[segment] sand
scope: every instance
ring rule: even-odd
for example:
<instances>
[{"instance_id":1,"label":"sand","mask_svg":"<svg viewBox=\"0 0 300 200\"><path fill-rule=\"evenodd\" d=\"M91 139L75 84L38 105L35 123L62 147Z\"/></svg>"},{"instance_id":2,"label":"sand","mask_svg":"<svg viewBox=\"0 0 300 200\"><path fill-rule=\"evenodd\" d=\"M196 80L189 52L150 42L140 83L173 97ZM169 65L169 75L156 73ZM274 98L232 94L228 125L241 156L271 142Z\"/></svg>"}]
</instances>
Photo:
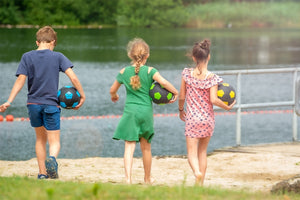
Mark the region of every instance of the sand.
<instances>
[{"instance_id":1,"label":"sand","mask_svg":"<svg viewBox=\"0 0 300 200\"><path fill-rule=\"evenodd\" d=\"M204 184L205 187L217 187L233 189L244 189L248 191L253 191L270 192L272 186L279 182L300 174L300 142L290 143L265 145L242 147L226 148L215 151L208 156L208 165L206 177ZM124 183L124 171L122 158L114 158L92 157L94 158L76 159L58 159L59 169L59 180L63 181L98 182L107 182L116 184L120 184ZM175 156L169 157L165 156L157 157L153 157L152 170L152 175L155 180L154 185L166 185L170 186L177 185L183 185L190 186L194 185L195 180L187 160L186 156ZM0 161L0 176L24 176L36 178L38 171L36 158L25 161ZM143 166L141 158L134 158L133 169L133 184L143 184Z\"/></svg>"}]
</instances>

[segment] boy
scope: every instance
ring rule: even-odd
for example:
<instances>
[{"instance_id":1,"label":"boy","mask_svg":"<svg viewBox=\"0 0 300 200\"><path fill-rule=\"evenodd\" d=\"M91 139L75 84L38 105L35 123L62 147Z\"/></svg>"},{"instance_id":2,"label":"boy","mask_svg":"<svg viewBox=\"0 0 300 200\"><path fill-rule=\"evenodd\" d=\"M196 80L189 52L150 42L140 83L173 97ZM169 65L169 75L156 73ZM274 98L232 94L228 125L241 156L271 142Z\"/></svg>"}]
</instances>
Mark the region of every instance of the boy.
<instances>
[{"instance_id":1,"label":"boy","mask_svg":"<svg viewBox=\"0 0 300 200\"><path fill-rule=\"evenodd\" d=\"M62 53L53 51L54 47L56 46L57 36L55 31L49 26L45 26L37 31L36 36L36 45L38 46L37 50L33 50L25 53L23 55L16 73L17 78L8 99L4 104L0 105L0 112L5 112L8 107L10 107L13 101L24 85L27 79L28 92L27 97L27 105L31 126L34 127L36 135L36 143L35 147L39 170L38 179L58 178L58 166L56 160L60 150L60 108L58 104L57 94L59 79L59 72L62 71L67 75L74 86L79 92L81 97L80 102L74 109L79 109L83 104L85 100L85 95L80 82L72 69L73 65L69 59L65 57ZM46 159L46 144L48 140L49 146L49 158Z\"/></svg>"}]
</instances>

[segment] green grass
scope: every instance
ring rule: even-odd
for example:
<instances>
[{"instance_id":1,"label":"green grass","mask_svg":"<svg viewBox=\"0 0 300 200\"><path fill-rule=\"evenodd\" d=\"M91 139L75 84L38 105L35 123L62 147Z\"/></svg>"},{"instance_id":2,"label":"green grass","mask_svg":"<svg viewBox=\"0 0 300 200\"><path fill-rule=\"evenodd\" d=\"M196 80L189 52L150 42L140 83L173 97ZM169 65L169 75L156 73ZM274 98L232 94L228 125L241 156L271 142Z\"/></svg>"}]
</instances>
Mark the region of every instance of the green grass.
<instances>
[{"instance_id":1,"label":"green grass","mask_svg":"<svg viewBox=\"0 0 300 200\"><path fill-rule=\"evenodd\" d=\"M164 186L127 185L104 183L93 183L71 182L64 182L57 180L40 180L24 177L0 177L0 199L3 200L16 199L20 200L24 199L28 199L32 200L37 199L97 199L108 199L112 200L127 199L133 200L134 199L147 199L151 200L160 199L164 200L169 199L175 200L185 199L222 200L228 199L233 200L257 200L261 199L265 200L294 199L300 199L300 195L292 194L282 194L276 195L261 193L252 193L245 191L235 191L216 188L197 187L177 186L170 187Z\"/></svg>"},{"instance_id":2,"label":"green grass","mask_svg":"<svg viewBox=\"0 0 300 200\"><path fill-rule=\"evenodd\" d=\"M187 8L190 14L190 19L187 26L212 28L218 27L220 28L227 27L230 23L234 27L242 28L249 27L281 27L290 28L300 27L300 3L292 2L274 2L268 3L264 2L242 3L223 3L220 2L216 3L209 3L205 4L191 5Z\"/></svg>"}]
</instances>

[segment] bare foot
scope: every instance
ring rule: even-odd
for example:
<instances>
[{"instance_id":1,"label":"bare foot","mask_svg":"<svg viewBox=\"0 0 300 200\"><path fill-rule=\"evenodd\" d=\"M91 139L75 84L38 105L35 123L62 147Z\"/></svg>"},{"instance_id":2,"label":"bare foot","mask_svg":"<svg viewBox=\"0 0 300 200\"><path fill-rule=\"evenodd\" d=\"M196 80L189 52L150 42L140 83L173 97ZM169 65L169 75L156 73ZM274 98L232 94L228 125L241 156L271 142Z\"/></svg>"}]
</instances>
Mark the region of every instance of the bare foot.
<instances>
[{"instance_id":1,"label":"bare foot","mask_svg":"<svg viewBox=\"0 0 300 200\"><path fill-rule=\"evenodd\" d=\"M151 179L144 179L145 184L152 185L155 181L156 180L152 177L149 178Z\"/></svg>"},{"instance_id":2,"label":"bare foot","mask_svg":"<svg viewBox=\"0 0 300 200\"><path fill-rule=\"evenodd\" d=\"M125 179L125 184L131 184L132 183L130 179Z\"/></svg>"},{"instance_id":3,"label":"bare foot","mask_svg":"<svg viewBox=\"0 0 300 200\"><path fill-rule=\"evenodd\" d=\"M196 179L195 180L195 184L198 185L202 186L202 174L201 173L197 175L195 175Z\"/></svg>"}]
</instances>

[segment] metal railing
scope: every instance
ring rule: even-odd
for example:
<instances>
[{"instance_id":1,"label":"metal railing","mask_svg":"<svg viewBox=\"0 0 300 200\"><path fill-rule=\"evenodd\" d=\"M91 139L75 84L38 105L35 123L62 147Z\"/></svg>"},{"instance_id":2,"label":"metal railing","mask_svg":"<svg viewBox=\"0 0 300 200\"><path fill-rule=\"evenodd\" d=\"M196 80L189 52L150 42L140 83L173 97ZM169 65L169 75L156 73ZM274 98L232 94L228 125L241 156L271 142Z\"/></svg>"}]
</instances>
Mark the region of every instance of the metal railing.
<instances>
[{"instance_id":1,"label":"metal railing","mask_svg":"<svg viewBox=\"0 0 300 200\"><path fill-rule=\"evenodd\" d=\"M292 125L293 127L293 135L292 137L293 141L297 141L297 115L295 111L296 101L296 88L298 72L299 68L280 68L276 69L264 69L242 70L220 71L216 71L215 73L221 76L228 75L235 75L236 77L236 105L232 108L237 110L236 111L236 145L239 146L241 145L241 118L242 110L244 109L263 108L274 107L287 106L291 106L293 109ZM293 94L292 101L282 101L274 102L260 103L242 104L241 99L241 92L242 90L241 85L242 79L242 75L257 74L266 74L269 73L292 73L293 75ZM220 110L220 108L216 108L216 110Z\"/></svg>"}]
</instances>

